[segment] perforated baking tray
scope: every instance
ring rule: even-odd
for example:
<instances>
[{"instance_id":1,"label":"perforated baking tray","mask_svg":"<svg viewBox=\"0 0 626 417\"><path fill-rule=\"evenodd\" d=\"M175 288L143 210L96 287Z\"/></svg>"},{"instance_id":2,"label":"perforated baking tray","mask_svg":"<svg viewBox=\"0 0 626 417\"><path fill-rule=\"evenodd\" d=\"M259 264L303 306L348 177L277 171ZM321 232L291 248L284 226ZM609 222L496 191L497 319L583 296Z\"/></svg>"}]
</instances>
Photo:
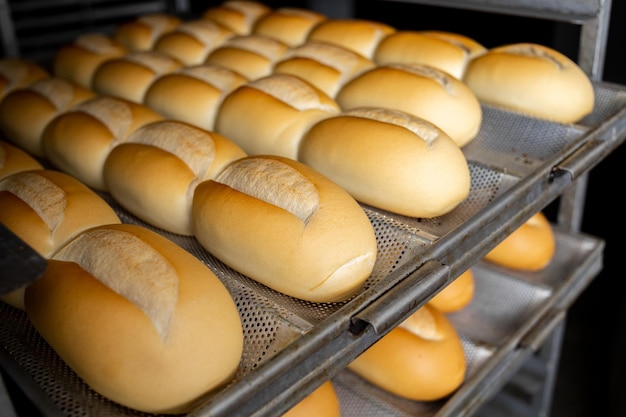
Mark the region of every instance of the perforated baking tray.
<instances>
[{"instance_id":1,"label":"perforated baking tray","mask_svg":"<svg viewBox=\"0 0 626 417\"><path fill-rule=\"evenodd\" d=\"M245 331L244 352L236 380L228 386L207 396L189 416L275 416L286 410L323 381L338 374L350 361L419 307L532 215L558 196L575 179L580 167L587 169L620 144L626 132L626 95L620 86L598 83L596 87L597 104L593 114L578 125L560 125L484 106L484 119L480 133L464 150L470 165L472 180L469 197L452 212L431 220L409 218L362 205L375 229L380 254L372 274L355 298L343 303L320 304L294 299L271 290L226 267L209 254L192 238L161 232L206 263L224 282L237 304ZM76 377L35 332L22 312L2 304L0 311L0 340L5 348L3 363L17 363L19 372L12 374L19 384L32 379L58 409L43 408L52 415L75 416L139 416L143 415L110 402L93 392ZM491 339L478 341L473 338L479 328L462 329L471 357L487 359L495 348L508 353L516 348L514 343ZM125 222L145 225L106 196ZM541 315L538 309L531 313L517 318L532 327ZM471 391L476 384L470 378L460 392ZM544 288L547 297L556 289L558 282ZM564 288L576 285L564 278Z\"/></svg>"}]
</instances>

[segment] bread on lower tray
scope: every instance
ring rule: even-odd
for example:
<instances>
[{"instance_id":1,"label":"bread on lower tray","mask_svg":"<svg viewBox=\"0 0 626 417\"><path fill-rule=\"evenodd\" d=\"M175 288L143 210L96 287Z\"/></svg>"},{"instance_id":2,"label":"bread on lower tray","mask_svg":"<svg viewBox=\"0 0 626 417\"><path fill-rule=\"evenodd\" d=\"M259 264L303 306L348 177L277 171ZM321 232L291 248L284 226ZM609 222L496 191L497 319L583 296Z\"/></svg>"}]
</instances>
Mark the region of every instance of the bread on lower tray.
<instances>
[{"instance_id":1,"label":"bread on lower tray","mask_svg":"<svg viewBox=\"0 0 626 417\"><path fill-rule=\"evenodd\" d=\"M541 212L537 212L485 255L484 259L492 263L508 268L516 270L535 272L544 269L551 261L554 256L556 249L556 241L552 227L546 216Z\"/></svg>"},{"instance_id":2,"label":"bread on lower tray","mask_svg":"<svg viewBox=\"0 0 626 417\"><path fill-rule=\"evenodd\" d=\"M441 399L453 393L464 381L467 369L467 361L461 340L456 330L445 314L426 303L402 323L380 339L348 365L348 369L354 372L370 383L397 396L416 401L433 401Z\"/></svg>"},{"instance_id":3,"label":"bread on lower tray","mask_svg":"<svg viewBox=\"0 0 626 417\"><path fill-rule=\"evenodd\" d=\"M322 384L280 417L340 417L341 414L340 403L332 382L329 380Z\"/></svg>"}]
</instances>

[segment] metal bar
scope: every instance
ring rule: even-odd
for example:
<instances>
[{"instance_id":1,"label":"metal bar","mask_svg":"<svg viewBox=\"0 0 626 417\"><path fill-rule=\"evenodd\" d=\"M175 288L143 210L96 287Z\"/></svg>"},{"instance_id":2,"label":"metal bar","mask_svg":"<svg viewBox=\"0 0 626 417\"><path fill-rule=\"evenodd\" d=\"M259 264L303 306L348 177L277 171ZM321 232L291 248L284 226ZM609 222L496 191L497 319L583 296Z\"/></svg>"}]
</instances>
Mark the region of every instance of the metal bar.
<instances>
[{"instance_id":1,"label":"metal bar","mask_svg":"<svg viewBox=\"0 0 626 417\"><path fill-rule=\"evenodd\" d=\"M16 36L10 7L7 0L0 0L0 35L2 39L2 45L5 56L12 57L19 56L20 52Z\"/></svg>"}]
</instances>

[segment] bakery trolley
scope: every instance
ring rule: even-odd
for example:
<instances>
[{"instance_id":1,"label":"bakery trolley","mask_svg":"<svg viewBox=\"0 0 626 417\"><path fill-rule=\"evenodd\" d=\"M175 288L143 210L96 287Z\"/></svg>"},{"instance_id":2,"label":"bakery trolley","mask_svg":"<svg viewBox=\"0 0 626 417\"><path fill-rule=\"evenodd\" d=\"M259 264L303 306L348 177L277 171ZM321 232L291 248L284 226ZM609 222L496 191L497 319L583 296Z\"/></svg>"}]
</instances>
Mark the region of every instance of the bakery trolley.
<instances>
[{"instance_id":1,"label":"bakery trolley","mask_svg":"<svg viewBox=\"0 0 626 417\"><path fill-rule=\"evenodd\" d=\"M549 18L581 25L579 63L593 80L597 101L594 112L576 125L562 125L513 114L483 105L484 119L480 134L464 150L470 164L472 179L470 195L458 208L440 218L428 220L413 219L363 206L375 229L380 253L373 273L361 292L345 303L319 304L304 302L276 293L225 267L199 246L195 239L163 233L205 262L225 283L238 304L245 330L244 355L235 382L206 397L188 416L278 416L326 380L333 379L344 416L436 416L547 415L567 309L602 269L603 240L580 232L587 173L624 142L626 135L626 87L601 81L611 1L490 0L418 0L411 3ZM447 399L429 403L400 400L371 386L344 368L347 364L471 266L476 278L476 297L467 308L449 316L462 337L468 360L468 375L462 386ZM22 313L8 307L0 309L1 373L20 387L31 406L44 416L145 416L101 398L77 378L36 333ZM558 201L558 214L554 226L558 250L549 268L534 274L514 272L481 262L482 256L538 211ZM0 29L5 55L31 55L30 48L47 36L26 29L60 20L44 15L33 17L29 12L50 3L35 1L8 2L0 0ZM70 0L58 3L79 5L90 17L90 28L111 30L111 15L119 18L161 10L187 15L191 8L187 1L101 2ZM333 17L353 17L354 5L351 1L308 1L305 6ZM8 417L14 414L7 392L0 389L0 412ZM125 222L144 224L104 194ZM44 63L51 55L37 55L33 49L32 56ZM76 34L68 31L62 35L69 39Z\"/></svg>"}]
</instances>

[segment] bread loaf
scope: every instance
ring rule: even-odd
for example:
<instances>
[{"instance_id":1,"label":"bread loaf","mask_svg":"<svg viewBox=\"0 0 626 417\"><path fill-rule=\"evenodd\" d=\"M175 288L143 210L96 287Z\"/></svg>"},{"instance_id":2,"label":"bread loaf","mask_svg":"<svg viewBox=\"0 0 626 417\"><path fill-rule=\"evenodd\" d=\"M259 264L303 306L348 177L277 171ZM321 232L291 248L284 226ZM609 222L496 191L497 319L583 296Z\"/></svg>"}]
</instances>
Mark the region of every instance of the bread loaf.
<instances>
[{"instance_id":1,"label":"bread loaf","mask_svg":"<svg viewBox=\"0 0 626 417\"><path fill-rule=\"evenodd\" d=\"M348 365L349 369L376 386L400 397L416 401L433 401L441 399L453 393L463 382L466 374L467 364L464 349L457 331L444 314L426 303L401 324L380 339Z\"/></svg>"},{"instance_id":2,"label":"bread loaf","mask_svg":"<svg viewBox=\"0 0 626 417\"><path fill-rule=\"evenodd\" d=\"M178 71L161 76L152 83L145 94L144 103L167 118L182 121L207 130L213 130L217 112L225 96L229 94L238 87L246 83L247 79L235 71L221 66L205 64L182 68Z\"/></svg>"},{"instance_id":3,"label":"bread loaf","mask_svg":"<svg viewBox=\"0 0 626 417\"><path fill-rule=\"evenodd\" d=\"M475 284L474 275L471 269L468 269L456 278L432 298L430 299L428 303L443 313L450 313L459 311L466 307L473 300L475 289Z\"/></svg>"},{"instance_id":4,"label":"bread loaf","mask_svg":"<svg viewBox=\"0 0 626 417\"><path fill-rule=\"evenodd\" d=\"M283 417L340 417L340 403L331 380L325 382L298 403L288 411L281 416Z\"/></svg>"},{"instance_id":5,"label":"bread loaf","mask_svg":"<svg viewBox=\"0 0 626 417\"><path fill-rule=\"evenodd\" d=\"M155 51L129 53L119 58L110 59L99 66L93 75L92 89L101 95L107 95L139 103L143 103L145 93L149 86L160 76L178 70L183 66L181 62L164 53Z\"/></svg>"},{"instance_id":6,"label":"bread loaf","mask_svg":"<svg viewBox=\"0 0 626 417\"><path fill-rule=\"evenodd\" d=\"M272 10L258 20L251 31L255 34L270 37L280 41L291 47L299 46L305 42L310 31L314 26L323 21L326 20L326 16L318 12L302 8L290 7L282 7Z\"/></svg>"},{"instance_id":7,"label":"bread loaf","mask_svg":"<svg viewBox=\"0 0 626 417\"><path fill-rule=\"evenodd\" d=\"M87 100L97 96L94 92L71 81L56 77L47 77L33 83L29 86L12 91L0 103L0 128L9 140L32 155L38 157L45 157L42 141L43 132L49 122L56 116Z\"/></svg>"},{"instance_id":8,"label":"bread loaf","mask_svg":"<svg viewBox=\"0 0 626 417\"><path fill-rule=\"evenodd\" d=\"M142 126L131 135L125 143L119 144L111 150L104 164L103 175L107 188L115 200L136 216L150 224L170 232L185 235L193 235L191 216L192 200L195 188L199 182L213 178L230 162L246 156L243 150L228 139L216 133L197 128L185 123L171 120L164 120Z\"/></svg>"},{"instance_id":9,"label":"bread loaf","mask_svg":"<svg viewBox=\"0 0 626 417\"><path fill-rule=\"evenodd\" d=\"M227 28L238 35L248 35L252 33L252 29L258 20L271 11L270 7L261 2L245 0L227 0L217 6L211 7L203 12L201 17L217 23Z\"/></svg>"},{"instance_id":10,"label":"bread loaf","mask_svg":"<svg viewBox=\"0 0 626 417\"><path fill-rule=\"evenodd\" d=\"M232 162L214 179L201 182L195 190L192 215L194 235L207 250L231 268L283 294L313 302L337 302L346 300L355 294L372 272L377 257L377 244L373 227L364 211L348 193L327 178L307 166L291 159L275 156L252 156Z\"/></svg>"},{"instance_id":11,"label":"bread loaf","mask_svg":"<svg viewBox=\"0 0 626 417\"><path fill-rule=\"evenodd\" d=\"M43 169L42 165L39 161L22 149L6 141L0 140L0 180L12 174L23 171Z\"/></svg>"},{"instance_id":12,"label":"bread loaf","mask_svg":"<svg viewBox=\"0 0 626 417\"><path fill-rule=\"evenodd\" d=\"M288 48L287 45L275 39L266 37L259 35L248 35L246 36L239 36L231 38L209 53L204 62L208 64L219 65L233 70L241 74L249 80L255 80L271 74L274 64L283 57Z\"/></svg>"},{"instance_id":13,"label":"bread loaf","mask_svg":"<svg viewBox=\"0 0 626 417\"><path fill-rule=\"evenodd\" d=\"M541 212L537 212L485 255L484 259L492 263L509 268L517 270L537 272L548 266L554 255L556 250L556 242L553 230L547 217Z\"/></svg>"},{"instance_id":14,"label":"bread loaf","mask_svg":"<svg viewBox=\"0 0 626 417\"><path fill-rule=\"evenodd\" d=\"M57 168L75 177L85 184L94 189L103 191L107 190L103 175L104 162L112 148L125 141L129 135L143 125L164 119L160 114L141 104L119 98L107 96L98 96L79 105L55 117L46 127L42 135L42 146L47 159Z\"/></svg>"},{"instance_id":15,"label":"bread loaf","mask_svg":"<svg viewBox=\"0 0 626 417\"><path fill-rule=\"evenodd\" d=\"M330 116L338 114L340 110L336 102L314 86L298 77L286 74L274 74L248 83L237 88L225 98L218 112L215 124L215 130L238 144L248 155L269 154L296 159L300 141L304 133L315 123Z\"/></svg>"},{"instance_id":16,"label":"bread loaf","mask_svg":"<svg viewBox=\"0 0 626 417\"><path fill-rule=\"evenodd\" d=\"M470 61L464 76L464 81L482 102L501 108L539 118L567 124L577 122L593 111L595 100L595 92L590 79L576 63L558 51L542 45L530 43L517 43L496 47Z\"/></svg>"},{"instance_id":17,"label":"bread loaf","mask_svg":"<svg viewBox=\"0 0 626 417\"><path fill-rule=\"evenodd\" d=\"M27 288L25 295L25 308L31 323L63 360L96 392L127 407L150 413L177 413L190 411L198 399L232 380L238 367L243 350L243 331L238 311L229 292L210 269L191 254L164 237L143 227L127 224L114 224L88 229L66 244L53 256L43 277Z\"/></svg>"},{"instance_id":18,"label":"bread loaf","mask_svg":"<svg viewBox=\"0 0 626 417\"><path fill-rule=\"evenodd\" d=\"M124 23L117 27L114 33L114 39L127 49L129 52L148 51L152 49L156 40L162 35L175 29L182 21L179 17L166 13L157 12L139 16L135 19Z\"/></svg>"},{"instance_id":19,"label":"bread loaf","mask_svg":"<svg viewBox=\"0 0 626 417\"><path fill-rule=\"evenodd\" d=\"M469 37L458 33L441 31L419 31L403 30L390 34L379 43L374 55L373 59L378 65L401 64L411 64L415 63L427 65L440 69L459 79L463 77L468 62L472 59L487 51L486 47Z\"/></svg>"},{"instance_id":20,"label":"bread loaf","mask_svg":"<svg viewBox=\"0 0 626 417\"><path fill-rule=\"evenodd\" d=\"M64 244L79 233L89 228L106 224L120 223L120 219L111 207L98 195L75 178L58 171L41 169L18 172L0 179L0 221L8 228L43 257L49 258ZM20 309L24 309L24 287L2 296L2 300Z\"/></svg>"},{"instance_id":21,"label":"bread loaf","mask_svg":"<svg viewBox=\"0 0 626 417\"><path fill-rule=\"evenodd\" d=\"M307 41L318 41L331 43L339 45L360 54L369 59L373 59L374 55L379 43L387 36L396 32L395 28L382 22L359 19L345 19L335 18L333 19L327 19L319 23L310 30Z\"/></svg>"},{"instance_id":22,"label":"bread loaf","mask_svg":"<svg viewBox=\"0 0 626 417\"><path fill-rule=\"evenodd\" d=\"M349 81L363 72L375 67L374 62L355 52L340 46L323 42L310 41L300 46L294 47L287 51L281 60L274 65L273 74L288 74L300 77L321 90L330 97L334 98L339 90Z\"/></svg>"},{"instance_id":23,"label":"bread loaf","mask_svg":"<svg viewBox=\"0 0 626 417\"><path fill-rule=\"evenodd\" d=\"M92 89L92 78L95 71L102 63L110 59L121 57L129 52L124 47L111 37L101 33L87 33L79 36L71 43L63 46L57 51L54 57L52 67L52 72L55 76L73 81L86 88Z\"/></svg>"},{"instance_id":24,"label":"bread loaf","mask_svg":"<svg viewBox=\"0 0 626 417\"><path fill-rule=\"evenodd\" d=\"M450 137L435 125L422 119L400 111L383 108L360 108L329 117L314 124L305 134L300 143L298 160L310 166L344 188L358 201L387 211L418 218L433 218L450 212L469 195L471 180L468 164L462 151Z\"/></svg>"},{"instance_id":25,"label":"bread loaf","mask_svg":"<svg viewBox=\"0 0 626 417\"><path fill-rule=\"evenodd\" d=\"M341 88L336 97L337 102L344 111L361 107L384 107L404 111L429 121L436 125L449 135L461 148L477 136L482 122L482 110L479 100L471 89L464 83L446 72L427 65L417 64L391 64L378 66L354 78Z\"/></svg>"},{"instance_id":26,"label":"bread loaf","mask_svg":"<svg viewBox=\"0 0 626 417\"><path fill-rule=\"evenodd\" d=\"M0 59L0 101L8 93L17 88L25 87L38 80L50 76L49 72L38 64L21 58L8 57Z\"/></svg>"},{"instance_id":27,"label":"bread loaf","mask_svg":"<svg viewBox=\"0 0 626 417\"><path fill-rule=\"evenodd\" d=\"M214 22L204 19L197 19L189 21L183 22L174 30L164 34L157 39L154 45L153 49L171 56L179 61L185 66L197 65L203 63L209 53L216 48L220 46L228 39L235 35L232 31Z\"/></svg>"}]
</instances>

